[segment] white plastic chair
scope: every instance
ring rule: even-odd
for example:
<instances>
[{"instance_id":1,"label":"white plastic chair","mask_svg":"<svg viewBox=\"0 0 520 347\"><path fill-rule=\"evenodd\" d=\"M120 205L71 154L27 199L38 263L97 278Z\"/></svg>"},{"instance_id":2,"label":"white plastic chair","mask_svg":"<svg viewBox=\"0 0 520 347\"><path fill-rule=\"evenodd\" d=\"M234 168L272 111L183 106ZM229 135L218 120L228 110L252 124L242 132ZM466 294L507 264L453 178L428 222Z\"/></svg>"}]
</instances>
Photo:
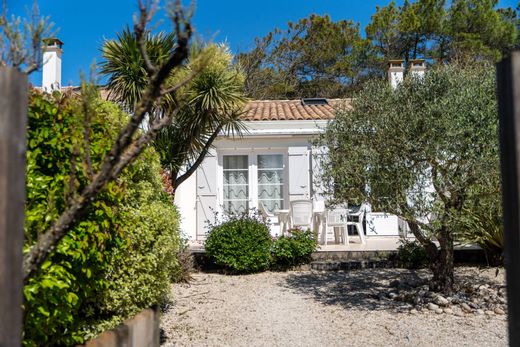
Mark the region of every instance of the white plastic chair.
<instances>
[{"instance_id":1,"label":"white plastic chair","mask_svg":"<svg viewBox=\"0 0 520 347\"><path fill-rule=\"evenodd\" d=\"M363 221L367 207L365 204L362 204L357 212L351 213L348 214L348 218L352 220L347 221L347 226L353 225L356 229L359 236L362 244L366 244L365 233L363 225ZM347 233L348 235L348 230Z\"/></svg>"},{"instance_id":2,"label":"white plastic chair","mask_svg":"<svg viewBox=\"0 0 520 347\"><path fill-rule=\"evenodd\" d=\"M327 245L327 232L328 227L332 227L334 229L335 241L338 244L338 234L337 229L342 229L342 239L344 246L349 244L348 226L348 222L349 210L345 207L340 208L336 208L331 210L327 210L326 219L326 224L324 232L324 244Z\"/></svg>"},{"instance_id":3,"label":"white plastic chair","mask_svg":"<svg viewBox=\"0 0 520 347\"><path fill-rule=\"evenodd\" d=\"M312 202L309 200L295 200L290 202L290 227L306 227L312 230L313 226L313 215Z\"/></svg>"},{"instance_id":4,"label":"white plastic chair","mask_svg":"<svg viewBox=\"0 0 520 347\"><path fill-rule=\"evenodd\" d=\"M269 212L265 206L262 202L259 202L259 204L258 209L260 213L265 219L269 220L274 217L274 214L270 213Z\"/></svg>"}]
</instances>

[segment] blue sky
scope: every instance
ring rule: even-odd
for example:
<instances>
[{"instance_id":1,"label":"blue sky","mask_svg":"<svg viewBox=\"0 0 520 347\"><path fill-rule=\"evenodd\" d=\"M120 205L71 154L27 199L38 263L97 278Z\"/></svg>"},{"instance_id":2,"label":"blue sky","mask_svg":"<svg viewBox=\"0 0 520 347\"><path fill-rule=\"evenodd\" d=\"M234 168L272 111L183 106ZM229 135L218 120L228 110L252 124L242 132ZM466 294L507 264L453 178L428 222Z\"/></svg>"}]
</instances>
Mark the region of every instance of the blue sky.
<instances>
[{"instance_id":1,"label":"blue sky","mask_svg":"<svg viewBox=\"0 0 520 347\"><path fill-rule=\"evenodd\" d=\"M276 27L284 27L288 21L295 21L313 13L330 15L334 20L351 19L361 24L362 31L369 21L377 5L382 6L389 4L388 0L229 0L197 0L194 22L197 33L204 38L216 41L227 41L233 51L245 51L251 48L255 37L264 35ZM59 30L57 36L65 43L64 48L62 76L62 85L78 85L80 71L88 72L92 63L99 60L99 48L105 38L111 38L126 25L132 25L132 16L136 9L136 0L38 0L42 15L48 15ZM33 0L7 0L9 11L14 14L24 16L27 8L31 6ZM499 7L516 6L517 0L499 0ZM34 73L31 77L31 82L36 85L41 85L41 73ZM400 4L402 0L395 1ZM163 26L168 25L163 21Z\"/></svg>"}]
</instances>

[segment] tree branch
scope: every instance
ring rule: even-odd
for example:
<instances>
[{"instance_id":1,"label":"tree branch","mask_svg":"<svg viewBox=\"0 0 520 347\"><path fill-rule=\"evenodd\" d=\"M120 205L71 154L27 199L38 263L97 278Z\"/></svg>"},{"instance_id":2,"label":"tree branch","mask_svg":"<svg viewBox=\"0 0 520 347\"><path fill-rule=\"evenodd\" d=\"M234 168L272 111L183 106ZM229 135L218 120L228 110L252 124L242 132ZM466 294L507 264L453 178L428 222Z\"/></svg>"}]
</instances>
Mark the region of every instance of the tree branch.
<instances>
[{"instance_id":1,"label":"tree branch","mask_svg":"<svg viewBox=\"0 0 520 347\"><path fill-rule=\"evenodd\" d=\"M222 129L222 125L219 125L212 134L209 138L201 152L195 162L191 165L189 169L179 177L175 179L175 182L172 182L172 185L175 189L188 178L193 174L200 164L201 164L215 139L218 135Z\"/></svg>"},{"instance_id":2,"label":"tree branch","mask_svg":"<svg viewBox=\"0 0 520 347\"><path fill-rule=\"evenodd\" d=\"M146 27L147 23L151 20L155 11L155 6L153 6L149 9L143 2L142 0L138 0L139 14L139 18L136 22L134 26L134 31L139 50L144 62L146 71L150 77L157 72L157 68L152 62L150 58L146 49Z\"/></svg>"}]
</instances>

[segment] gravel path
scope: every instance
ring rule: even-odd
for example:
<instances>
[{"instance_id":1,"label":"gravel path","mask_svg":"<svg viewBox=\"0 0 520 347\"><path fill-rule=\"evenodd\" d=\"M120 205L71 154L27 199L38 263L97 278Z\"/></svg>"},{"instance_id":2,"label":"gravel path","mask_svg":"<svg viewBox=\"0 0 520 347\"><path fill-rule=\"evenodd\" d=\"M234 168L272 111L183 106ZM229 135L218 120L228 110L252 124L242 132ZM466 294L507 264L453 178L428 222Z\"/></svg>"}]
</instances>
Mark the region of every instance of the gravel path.
<instances>
[{"instance_id":1,"label":"gravel path","mask_svg":"<svg viewBox=\"0 0 520 347\"><path fill-rule=\"evenodd\" d=\"M309 271L278 273L269 272L244 276L233 276L199 273L194 275L194 281L189 285L174 285L172 289L173 303L162 318L162 325L166 338L164 346L487 346L507 346L507 324L505 315L490 316L469 314L462 317L449 314L437 314L427 310L413 315L393 301L374 298L374 292L388 288L390 281L408 276L427 276L424 271L416 272L398 269L370 269L345 272L313 272ZM471 268L458 268L457 276L497 282L503 280L503 270L497 278L493 269L482 271Z\"/></svg>"}]
</instances>

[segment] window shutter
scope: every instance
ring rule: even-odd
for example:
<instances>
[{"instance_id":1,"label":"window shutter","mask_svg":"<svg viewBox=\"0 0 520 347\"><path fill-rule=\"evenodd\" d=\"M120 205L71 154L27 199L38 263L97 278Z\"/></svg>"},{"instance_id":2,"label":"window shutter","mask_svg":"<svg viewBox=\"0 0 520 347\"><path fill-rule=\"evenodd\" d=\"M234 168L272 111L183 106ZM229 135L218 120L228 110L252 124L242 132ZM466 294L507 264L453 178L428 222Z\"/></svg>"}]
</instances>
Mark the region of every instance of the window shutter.
<instances>
[{"instance_id":1,"label":"window shutter","mask_svg":"<svg viewBox=\"0 0 520 347\"><path fill-rule=\"evenodd\" d=\"M311 178L312 184L312 190L313 198L320 201L325 199L324 192L324 188L321 176L323 172L322 164L324 159L326 159L328 148L324 146L313 146L312 149L311 159L312 165L312 174Z\"/></svg>"},{"instance_id":2,"label":"window shutter","mask_svg":"<svg viewBox=\"0 0 520 347\"><path fill-rule=\"evenodd\" d=\"M289 147L288 151L289 179L289 197L290 201L302 199L309 200L311 196L310 195L310 154L307 147Z\"/></svg>"},{"instance_id":3,"label":"window shutter","mask_svg":"<svg viewBox=\"0 0 520 347\"><path fill-rule=\"evenodd\" d=\"M197 208L196 212L197 218L197 225L196 236L197 240L205 239L208 231L206 221L213 221L214 217L214 213L217 203L217 183L216 179L217 175L217 157L212 153L208 153L196 172L196 178Z\"/></svg>"}]
</instances>

